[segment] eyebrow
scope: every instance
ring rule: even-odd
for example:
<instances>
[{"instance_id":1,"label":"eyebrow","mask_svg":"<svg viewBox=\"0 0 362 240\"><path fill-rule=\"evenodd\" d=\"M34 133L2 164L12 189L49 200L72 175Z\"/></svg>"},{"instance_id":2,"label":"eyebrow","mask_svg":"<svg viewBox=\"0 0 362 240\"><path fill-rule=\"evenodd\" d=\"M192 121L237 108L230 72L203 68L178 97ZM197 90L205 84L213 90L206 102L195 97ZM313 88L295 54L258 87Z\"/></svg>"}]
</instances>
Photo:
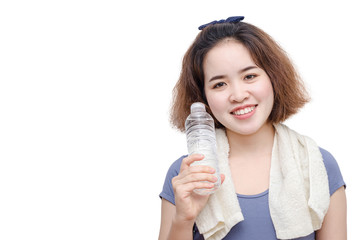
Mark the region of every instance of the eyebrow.
<instances>
[{"instance_id":1,"label":"eyebrow","mask_svg":"<svg viewBox=\"0 0 362 240\"><path fill-rule=\"evenodd\" d=\"M247 71L251 69L257 68L257 66L256 66L252 65L254 66L249 66L242 69L238 72L240 74ZM214 77L210 78L209 82L220 79L225 78L225 75L215 75L217 76L212 76Z\"/></svg>"}]
</instances>

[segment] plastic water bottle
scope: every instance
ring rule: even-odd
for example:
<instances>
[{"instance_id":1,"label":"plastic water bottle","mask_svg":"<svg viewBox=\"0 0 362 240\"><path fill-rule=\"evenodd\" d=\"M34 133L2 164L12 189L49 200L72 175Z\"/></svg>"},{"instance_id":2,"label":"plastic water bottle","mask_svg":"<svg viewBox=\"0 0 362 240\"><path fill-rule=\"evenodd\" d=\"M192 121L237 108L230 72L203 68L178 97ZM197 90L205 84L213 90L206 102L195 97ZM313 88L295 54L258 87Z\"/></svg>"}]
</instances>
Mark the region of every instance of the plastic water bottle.
<instances>
[{"instance_id":1,"label":"plastic water bottle","mask_svg":"<svg viewBox=\"0 0 362 240\"><path fill-rule=\"evenodd\" d=\"M210 114L206 112L204 103L196 102L191 105L191 112L185 121L185 125L188 151L190 155L196 153L204 155L204 159L200 161L196 161L191 165L206 165L216 169L214 174L218 179L213 189L195 189L194 192L202 195L206 195L215 192L220 185L220 177L218 165L218 161L216 152L217 148L216 143L215 130L214 121Z\"/></svg>"}]
</instances>

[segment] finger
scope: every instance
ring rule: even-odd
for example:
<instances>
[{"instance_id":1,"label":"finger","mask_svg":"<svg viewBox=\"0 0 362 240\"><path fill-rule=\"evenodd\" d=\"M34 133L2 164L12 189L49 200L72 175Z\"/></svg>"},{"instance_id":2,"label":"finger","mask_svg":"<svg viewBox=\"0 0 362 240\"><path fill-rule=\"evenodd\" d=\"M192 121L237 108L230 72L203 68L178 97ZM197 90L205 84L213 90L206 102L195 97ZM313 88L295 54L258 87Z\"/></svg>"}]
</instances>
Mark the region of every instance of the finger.
<instances>
[{"instance_id":1,"label":"finger","mask_svg":"<svg viewBox=\"0 0 362 240\"><path fill-rule=\"evenodd\" d=\"M224 174L220 174L221 184L223 183L225 179L225 175Z\"/></svg>"},{"instance_id":2,"label":"finger","mask_svg":"<svg viewBox=\"0 0 362 240\"><path fill-rule=\"evenodd\" d=\"M190 173L208 173L213 174L215 173L215 169L209 166L205 165L193 165L195 166L191 166L186 170Z\"/></svg>"},{"instance_id":3,"label":"finger","mask_svg":"<svg viewBox=\"0 0 362 240\"><path fill-rule=\"evenodd\" d=\"M186 184L183 184L175 186L174 190L175 194L181 197L185 197L189 195L196 189L211 189L215 187L215 184L213 183L208 182L204 181L206 182L190 182Z\"/></svg>"},{"instance_id":4,"label":"finger","mask_svg":"<svg viewBox=\"0 0 362 240\"><path fill-rule=\"evenodd\" d=\"M193 162L202 160L204 157L204 155L200 154L192 154L187 157L185 157L182 161L180 169L180 171L182 171L191 165Z\"/></svg>"},{"instance_id":5,"label":"finger","mask_svg":"<svg viewBox=\"0 0 362 240\"><path fill-rule=\"evenodd\" d=\"M191 173L180 179L177 179L179 184L186 184L192 182L205 182L205 181L213 183L217 182L218 179L217 178L215 175L208 173Z\"/></svg>"},{"instance_id":6,"label":"finger","mask_svg":"<svg viewBox=\"0 0 362 240\"><path fill-rule=\"evenodd\" d=\"M185 168L181 171L177 177L180 179L181 179L191 174L200 173L204 173L213 174L215 173L215 169L209 166L201 165L195 165L197 166L192 166Z\"/></svg>"}]
</instances>

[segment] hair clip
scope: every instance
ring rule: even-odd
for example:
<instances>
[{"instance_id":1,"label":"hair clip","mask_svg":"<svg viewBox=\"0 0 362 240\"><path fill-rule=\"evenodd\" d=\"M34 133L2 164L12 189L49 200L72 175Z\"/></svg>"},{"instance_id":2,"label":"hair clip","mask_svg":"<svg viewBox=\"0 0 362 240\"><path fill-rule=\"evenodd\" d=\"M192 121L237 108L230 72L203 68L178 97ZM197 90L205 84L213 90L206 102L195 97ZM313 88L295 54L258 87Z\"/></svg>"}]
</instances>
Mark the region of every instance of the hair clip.
<instances>
[{"instance_id":1,"label":"hair clip","mask_svg":"<svg viewBox=\"0 0 362 240\"><path fill-rule=\"evenodd\" d=\"M206 24L199 26L198 29L201 30L210 25L212 25L226 22L233 23L237 23L243 20L244 18L244 16L233 16L235 17L230 17L225 20L224 19L217 21L216 20Z\"/></svg>"}]
</instances>

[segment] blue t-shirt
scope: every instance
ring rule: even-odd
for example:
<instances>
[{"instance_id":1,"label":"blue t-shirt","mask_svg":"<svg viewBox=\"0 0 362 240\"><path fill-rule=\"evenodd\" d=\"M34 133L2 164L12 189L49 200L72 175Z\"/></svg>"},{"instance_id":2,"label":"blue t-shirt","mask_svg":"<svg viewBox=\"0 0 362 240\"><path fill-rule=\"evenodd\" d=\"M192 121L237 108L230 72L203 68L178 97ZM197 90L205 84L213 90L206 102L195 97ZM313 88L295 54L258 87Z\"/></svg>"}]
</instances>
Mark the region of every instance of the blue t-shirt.
<instances>
[{"instance_id":1,"label":"blue t-shirt","mask_svg":"<svg viewBox=\"0 0 362 240\"><path fill-rule=\"evenodd\" d=\"M223 240L240 240L244 239L249 240L277 240L274 226L270 215L268 202L269 190L264 191L266 192L254 195L246 195L236 194L244 216L244 220L235 225ZM327 151L321 148L320 148L328 176L330 195L331 195L339 188L346 185L345 184L338 165L333 156ZM163 189L159 196L167 200L175 205L174 194L171 179L179 174L182 159L187 156L183 156L172 164L168 171L164 184ZM196 224L194 227L194 240L200 240L204 239L197 229ZM307 236L298 238L298 240L304 240L315 239L315 232Z\"/></svg>"}]
</instances>

